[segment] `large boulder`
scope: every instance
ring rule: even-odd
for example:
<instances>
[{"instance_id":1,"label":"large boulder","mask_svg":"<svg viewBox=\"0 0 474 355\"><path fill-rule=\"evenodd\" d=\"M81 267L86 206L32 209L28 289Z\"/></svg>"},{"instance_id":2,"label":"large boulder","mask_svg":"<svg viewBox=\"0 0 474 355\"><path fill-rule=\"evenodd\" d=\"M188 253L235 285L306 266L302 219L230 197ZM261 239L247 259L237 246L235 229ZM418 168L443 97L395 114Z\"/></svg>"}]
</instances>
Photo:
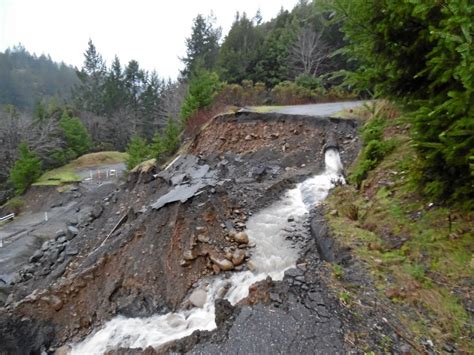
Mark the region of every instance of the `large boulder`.
<instances>
[{"instance_id":1,"label":"large boulder","mask_svg":"<svg viewBox=\"0 0 474 355\"><path fill-rule=\"evenodd\" d=\"M67 227L67 233L66 233L68 240L70 240L74 238L79 232L79 230L74 226L71 225Z\"/></svg>"},{"instance_id":2,"label":"large boulder","mask_svg":"<svg viewBox=\"0 0 474 355\"><path fill-rule=\"evenodd\" d=\"M221 270L226 271L232 270L234 268L234 264L230 261L226 259L211 255L210 258L212 262L218 266Z\"/></svg>"},{"instance_id":3,"label":"large boulder","mask_svg":"<svg viewBox=\"0 0 474 355\"><path fill-rule=\"evenodd\" d=\"M249 243L249 239L247 233L245 232L237 232L233 237L233 238L237 243L242 244L247 244Z\"/></svg>"},{"instance_id":4,"label":"large boulder","mask_svg":"<svg viewBox=\"0 0 474 355\"><path fill-rule=\"evenodd\" d=\"M193 291L189 299L190 302L196 307L202 308L204 305L207 299L207 292L201 289L197 289Z\"/></svg>"}]
</instances>

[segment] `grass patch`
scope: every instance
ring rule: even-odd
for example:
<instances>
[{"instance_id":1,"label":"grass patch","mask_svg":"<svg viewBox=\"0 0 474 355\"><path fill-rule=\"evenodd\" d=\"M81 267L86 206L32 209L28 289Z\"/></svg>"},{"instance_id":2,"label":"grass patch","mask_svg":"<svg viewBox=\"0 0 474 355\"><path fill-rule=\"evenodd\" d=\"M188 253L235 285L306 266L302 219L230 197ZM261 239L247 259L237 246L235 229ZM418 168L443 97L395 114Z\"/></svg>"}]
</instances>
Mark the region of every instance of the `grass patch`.
<instances>
[{"instance_id":1,"label":"grass patch","mask_svg":"<svg viewBox=\"0 0 474 355\"><path fill-rule=\"evenodd\" d=\"M68 165L55 169L49 171L43 174L32 186L57 186L65 184L79 182L83 179L74 172L74 168Z\"/></svg>"},{"instance_id":2,"label":"grass patch","mask_svg":"<svg viewBox=\"0 0 474 355\"><path fill-rule=\"evenodd\" d=\"M327 200L327 219L333 235L342 245L350 247L356 257L369 267L376 287L380 292L381 297L386 297L400 320L407 325L407 329L415 340L430 338L440 351L445 343L456 343L457 351L469 353L474 344L470 336L473 327L469 322L469 314L463 305L468 304L472 293L470 286L474 277L473 259L474 243L474 212L465 210L462 206L439 206L424 198L416 190L408 172L412 164L417 164L414 151L402 120L392 116L381 125L369 123L365 125L376 129L363 132L372 142L374 137L394 142L392 151L378 157L378 164L370 169L362 180L359 189L349 185L338 187ZM349 171L355 172L364 160L360 158ZM335 210L339 213L328 213Z\"/></svg>"},{"instance_id":3,"label":"grass patch","mask_svg":"<svg viewBox=\"0 0 474 355\"><path fill-rule=\"evenodd\" d=\"M125 162L128 156L126 153L111 151L107 151L103 152L99 152L87 154L80 157L61 167L45 172L32 186L58 186L71 183L79 182L83 179L75 172L78 170L97 166L121 163Z\"/></svg>"},{"instance_id":4,"label":"grass patch","mask_svg":"<svg viewBox=\"0 0 474 355\"><path fill-rule=\"evenodd\" d=\"M129 154L123 152L111 151L105 151L103 152L98 152L94 153L86 154L70 162L68 165L75 169L79 169L97 166L101 165L105 165L121 163L125 162Z\"/></svg>"}]
</instances>

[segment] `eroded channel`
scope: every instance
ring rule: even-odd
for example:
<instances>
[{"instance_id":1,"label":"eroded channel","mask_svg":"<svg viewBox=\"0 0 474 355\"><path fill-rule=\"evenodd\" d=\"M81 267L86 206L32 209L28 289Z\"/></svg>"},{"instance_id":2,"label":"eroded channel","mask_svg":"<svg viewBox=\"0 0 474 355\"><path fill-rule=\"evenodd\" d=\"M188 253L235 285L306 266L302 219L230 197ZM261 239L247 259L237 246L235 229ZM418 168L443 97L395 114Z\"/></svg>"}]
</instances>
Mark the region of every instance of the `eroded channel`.
<instances>
[{"instance_id":1,"label":"eroded channel","mask_svg":"<svg viewBox=\"0 0 474 355\"><path fill-rule=\"evenodd\" d=\"M71 354L102 354L107 351L118 348L135 348L158 347L168 342L188 336L196 330L212 330L216 328L215 317L215 299L224 298L234 305L248 296L249 286L270 276L275 281L282 280L286 270L295 267L299 252L290 241L285 239L285 231L290 225L290 221L298 224L303 222L314 205L325 199L332 187L338 182L342 181L342 166L338 151L334 149L328 149L325 153L325 169L323 173L309 178L292 189L288 190L280 200L252 216L248 221L246 232L251 242L256 244L249 262L252 266L252 270L238 272L227 278L223 275L201 280L200 288L206 292L203 308L197 308L145 318L126 318L122 316L115 317L80 343L72 345Z\"/></svg>"}]
</instances>

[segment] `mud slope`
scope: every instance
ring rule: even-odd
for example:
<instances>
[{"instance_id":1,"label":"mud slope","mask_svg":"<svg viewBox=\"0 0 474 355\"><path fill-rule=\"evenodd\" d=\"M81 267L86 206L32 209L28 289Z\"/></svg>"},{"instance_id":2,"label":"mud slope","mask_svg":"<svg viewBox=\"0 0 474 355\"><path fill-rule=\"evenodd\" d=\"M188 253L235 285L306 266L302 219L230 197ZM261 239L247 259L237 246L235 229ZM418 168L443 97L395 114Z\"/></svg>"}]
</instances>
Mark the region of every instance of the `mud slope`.
<instances>
[{"instance_id":1,"label":"mud slope","mask_svg":"<svg viewBox=\"0 0 474 355\"><path fill-rule=\"evenodd\" d=\"M118 314L130 317L141 317L178 309L186 295L202 276L226 272L222 269L245 270L246 262L224 263L238 250L243 250L248 258L253 245L239 245L231 236L244 229L247 217L279 198L282 192L304 178L322 171L325 144L332 146L338 145L344 166L354 159L359 148L355 121L349 120L268 114L245 113L238 115L223 115L212 120L167 169L161 171L154 165L144 164L129 175L128 182L120 191L109 194L86 221L80 222L78 235L67 243L64 260L48 264L52 271L47 275L34 277L16 284L6 306L0 310L0 338L5 339L0 345L0 353L22 348L22 352L52 350L66 343L79 341L94 329ZM306 312L310 312L309 318L318 315L309 309L317 309L322 295L308 292L317 288L316 272L297 269L299 274L292 275L270 293L264 284L262 293L257 286L247 302L256 304L291 298L304 300L293 303L289 312L294 319ZM259 318L263 323L247 330L267 327L265 316L257 317L258 311L269 316L273 311L257 304L251 313L246 305L240 312L229 312L236 320L234 326ZM196 341L171 344L178 351L191 349ZM308 241L308 258L316 258L314 242ZM326 350L341 340L335 334L328 338ZM226 339L225 348L230 349L235 338ZM319 318L326 317L327 307L321 307ZM287 350L293 349L291 340L285 340ZM302 281L305 277L314 286L308 286ZM50 248L61 248L60 240ZM210 344L202 350L214 352ZM36 264L48 263L40 257ZM323 321L320 326L323 335L325 326Z\"/></svg>"}]
</instances>

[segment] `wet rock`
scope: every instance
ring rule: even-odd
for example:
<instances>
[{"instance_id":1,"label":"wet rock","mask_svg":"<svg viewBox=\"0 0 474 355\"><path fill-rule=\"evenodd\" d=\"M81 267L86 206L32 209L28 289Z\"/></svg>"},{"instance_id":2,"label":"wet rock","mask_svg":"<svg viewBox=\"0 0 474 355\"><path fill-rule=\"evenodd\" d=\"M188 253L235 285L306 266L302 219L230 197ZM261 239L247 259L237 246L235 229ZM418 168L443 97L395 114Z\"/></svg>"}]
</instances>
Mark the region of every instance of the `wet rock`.
<instances>
[{"instance_id":1,"label":"wet rock","mask_svg":"<svg viewBox=\"0 0 474 355\"><path fill-rule=\"evenodd\" d=\"M39 261L43 256L43 252L42 250L38 250L30 257L29 262L32 263Z\"/></svg>"},{"instance_id":2,"label":"wet rock","mask_svg":"<svg viewBox=\"0 0 474 355\"><path fill-rule=\"evenodd\" d=\"M52 297L51 295L49 302L54 310L57 311L59 311L63 306L63 301L57 296L53 295Z\"/></svg>"},{"instance_id":3,"label":"wet rock","mask_svg":"<svg viewBox=\"0 0 474 355\"><path fill-rule=\"evenodd\" d=\"M70 349L68 345L65 345L61 347L56 349L54 353L56 355L67 355L69 353Z\"/></svg>"},{"instance_id":4,"label":"wet rock","mask_svg":"<svg viewBox=\"0 0 474 355\"><path fill-rule=\"evenodd\" d=\"M41 251L43 251L43 252L49 249L50 245L50 242L49 241L45 241L42 245L41 247Z\"/></svg>"},{"instance_id":5,"label":"wet rock","mask_svg":"<svg viewBox=\"0 0 474 355\"><path fill-rule=\"evenodd\" d=\"M187 261L191 261L196 259L198 256L197 252L193 249L189 250L186 250L183 254L183 259Z\"/></svg>"},{"instance_id":6,"label":"wet rock","mask_svg":"<svg viewBox=\"0 0 474 355\"><path fill-rule=\"evenodd\" d=\"M36 266L32 264L28 264L24 266L23 266L20 271L21 274L26 274L31 273L31 274L35 272Z\"/></svg>"},{"instance_id":7,"label":"wet rock","mask_svg":"<svg viewBox=\"0 0 474 355\"><path fill-rule=\"evenodd\" d=\"M71 225L67 227L67 231L66 233L68 240L70 240L74 238L79 232L79 230L74 226Z\"/></svg>"},{"instance_id":8,"label":"wet rock","mask_svg":"<svg viewBox=\"0 0 474 355\"><path fill-rule=\"evenodd\" d=\"M243 250L239 249L232 254L231 260L233 264L237 266L242 264L245 258L246 254Z\"/></svg>"},{"instance_id":9,"label":"wet rock","mask_svg":"<svg viewBox=\"0 0 474 355\"><path fill-rule=\"evenodd\" d=\"M57 240L62 237L65 236L66 236L66 232L63 230L58 230L55 234L55 240Z\"/></svg>"},{"instance_id":10,"label":"wet rock","mask_svg":"<svg viewBox=\"0 0 474 355\"><path fill-rule=\"evenodd\" d=\"M204 305L207 299L207 292L201 289L197 289L193 291L189 299L190 302L196 307L202 308Z\"/></svg>"},{"instance_id":11,"label":"wet rock","mask_svg":"<svg viewBox=\"0 0 474 355\"><path fill-rule=\"evenodd\" d=\"M251 260L247 262L247 267L250 271L254 271L256 268L256 267L252 260Z\"/></svg>"},{"instance_id":12,"label":"wet rock","mask_svg":"<svg viewBox=\"0 0 474 355\"><path fill-rule=\"evenodd\" d=\"M283 302L279 294L278 293L270 292L269 295L271 301L277 303L281 304Z\"/></svg>"},{"instance_id":13,"label":"wet rock","mask_svg":"<svg viewBox=\"0 0 474 355\"><path fill-rule=\"evenodd\" d=\"M221 270L218 265L214 264L213 263L212 268L213 270L216 275L220 273Z\"/></svg>"},{"instance_id":14,"label":"wet rock","mask_svg":"<svg viewBox=\"0 0 474 355\"><path fill-rule=\"evenodd\" d=\"M218 266L221 270L226 271L232 270L234 268L234 264L230 261L226 259L217 257L211 255L210 258L212 262Z\"/></svg>"},{"instance_id":15,"label":"wet rock","mask_svg":"<svg viewBox=\"0 0 474 355\"><path fill-rule=\"evenodd\" d=\"M69 245L68 245L65 251L65 254L69 256L73 256L78 254L79 252L77 248L78 247L76 247Z\"/></svg>"},{"instance_id":16,"label":"wet rock","mask_svg":"<svg viewBox=\"0 0 474 355\"><path fill-rule=\"evenodd\" d=\"M180 262L180 266L182 267L186 267L190 265L189 261L187 261L183 259L181 259Z\"/></svg>"},{"instance_id":17,"label":"wet rock","mask_svg":"<svg viewBox=\"0 0 474 355\"><path fill-rule=\"evenodd\" d=\"M62 236L58 238L57 241L57 242L61 244L67 242L67 238L66 236Z\"/></svg>"},{"instance_id":18,"label":"wet rock","mask_svg":"<svg viewBox=\"0 0 474 355\"><path fill-rule=\"evenodd\" d=\"M221 326L232 317L235 311L235 307L233 307L229 301L225 299L217 299L215 302L215 320L217 327Z\"/></svg>"},{"instance_id":19,"label":"wet rock","mask_svg":"<svg viewBox=\"0 0 474 355\"><path fill-rule=\"evenodd\" d=\"M237 232L233 237L233 238L237 243L242 244L247 244L249 243L249 239L247 233L243 232Z\"/></svg>"},{"instance_id":20,"label":"wet rock","mask_svg":"<svg viewBox=\"0 0 474 355\"><path fill-rule=\"evenodd\" d=\"M45 255L50 262L52 264L56 262L59 256L60 252L60 250L58 249L53 249L49 251L47 252L49 253L45 254Z\"/></svg>"},{"instance_id":21,"label":"wet rock","mask_svg":"<svg viewBox=\"0 0 474 355\"><path fill-rule=\"evenodd\" d=\"M197 240L202 243L209 243L210 240L208 236L206 235L201 234L197 236Z\"/></svg>"},{"instance_id":22,"label":"wet rock","mask_svg":"<svg viewBox=\"0 0 474 355\"><path fill-rule=\"evenodd\" d=\"M43 268L40 272L39 270L39 275L41 276L45 276L49 274L51 271L49 267L47 267ZM25 276L29 275L30 274L26 274Z\"/></svg>"},{"instance_id":23,"label":"wet rock","mask_svg":"<svg viewBox=\"0 0 474 355\"><path fill-rule=\"evenodd\" d=\"M103 211L103 207L100 205L96 204L92 210L90 214L93 219L97 219L98 218L102 215Z\"/></svg>"}]
</instances>

